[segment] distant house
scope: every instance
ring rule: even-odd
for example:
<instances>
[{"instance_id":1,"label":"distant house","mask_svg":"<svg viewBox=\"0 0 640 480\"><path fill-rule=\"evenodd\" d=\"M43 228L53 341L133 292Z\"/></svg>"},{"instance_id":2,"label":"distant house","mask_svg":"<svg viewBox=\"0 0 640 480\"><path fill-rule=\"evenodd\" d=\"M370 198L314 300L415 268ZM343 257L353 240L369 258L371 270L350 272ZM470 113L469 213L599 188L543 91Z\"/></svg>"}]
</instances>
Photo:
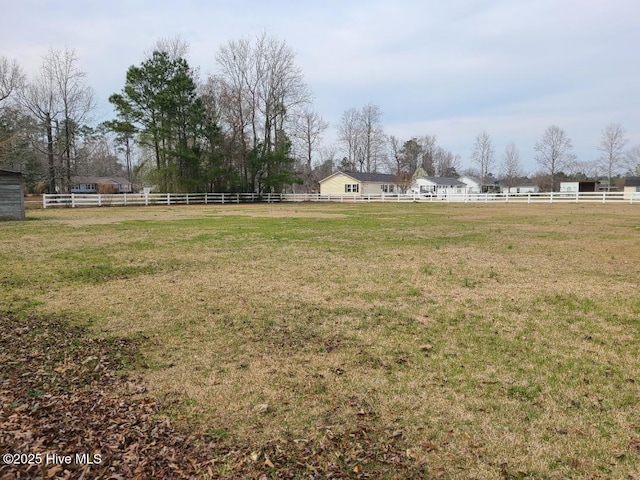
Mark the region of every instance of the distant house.
<instances>
[{"instance_id":1,"label":"distant house","mask_svg":"<svg viewBox=\"0 0 640 480\"><path fill-rule=\"evenodd\" d=\"M464 194L468 185L454 178L448 177L417 177L414 181L410 190L411 193L419 194L438 195L440 196L450 194Z\"/></svg>"},{"instance_id":2,"label":"distant house","mask_svg":"<svg viewBox=\"0 0 640 480\"><path fill-rule=\"evenodd\" d=\"M623 190L625 198L631 198L632 195L634 195L634 199L636 194L640 193L640 176L633 176L631 177L626 177L624 180L624 190Z\"/></svg>"},{"instance_id":3,"label":"distant house","mask_svg":"<svg viewBox=\"0 0 640 480\"><path fill-rule=\"evenodd\" d=\"M355 195L368 195L395 194L399 193L401 189L397 182L396 176L391 174L369 173L346 171L339 171L319 181L321 195L342 195L346 194Z\"/></svg>"},{"instance_id":4,"label":"distant house","mask_svg":"<svg viewBox=\"0 0 640 480\"><path fill-rule=\"evenodd\" d=\"M21 172L6 170L0 170L0 220L25 220L24 194L24 184Z\"/></svg>"},{"instance_id":5,"label":"distant house","mask_svg":"<svg viewBox=\"0 0 640 480\"><path fill-rule=\"evenodd\" d=\"M125 178L116 176L112 177L80 176L71 177L72 184L71 193L132 193L132 184Z\"/></svg>"},{"instance_id":6,"label":"distant house","mask_svg":"<svg viewBox=\"0 0 640 480\"><path fill-rule=\"evenodd\" d=\"M502 187L502 193L516 194L533 193L538 193L540 190L538 185L532 184L521 184L516 186L506 187Z\"/></svg>"},{"instance_id":7,"label":"distant house","mask_svg":"<svg viewBox=\"0 0 640 480\"><path fill-rule=\"evenodd\" d=\"M467 176L461 176L458 180L466 185L466 193L481 193L481 184L480 180L476 179L475 177Z\"/></svg>"}]
</instances>

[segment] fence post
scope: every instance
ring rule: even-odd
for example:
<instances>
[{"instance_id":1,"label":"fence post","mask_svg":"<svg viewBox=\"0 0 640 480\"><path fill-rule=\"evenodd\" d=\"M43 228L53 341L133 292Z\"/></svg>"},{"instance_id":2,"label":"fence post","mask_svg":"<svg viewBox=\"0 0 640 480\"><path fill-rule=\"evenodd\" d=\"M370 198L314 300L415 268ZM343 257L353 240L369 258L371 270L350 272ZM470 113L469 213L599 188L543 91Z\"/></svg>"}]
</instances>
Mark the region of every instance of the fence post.
<instances>
[{"instance_id":1,"label":"fence post","mask_svg":"<svg viewBox=\"0 0 640 480\"><path fill-rule=\"evenodd\" d=\"M603 192L603 196L602 203L605 204L606 202L606 192Z\"/></svg>"},{"instance_id":2,"label":"fence post","mask_svg":"<svg viewBox=\"0 0 640 480\"><path fill-rule=\"evenodd\" d=\"M527 195L528 199L527 203L530 204L531 202L531 194L530 191Z\"/></svg>"},{"instance_id":3,"label":"fence post","mask_svg":"<svg viewBox=\"0 0 640 480\"><path fill-rule=\"evenodd\" d=\"M145 192L144 195L145 202L145 206L148 206L149 204L149 197L148 199L149 194Z\"/></svg>"},{"instance_id":4,"label":"fence post","mask_svg":"<svg viewBox=\"0 0 640 480\"><path fill-rule=\"evenodd\" d=\"M127 193L122 194L124 195L124 206L127 206Z\"/></svg>"},{"instance_id":5,"label":"fence post","mask_svg":"<svg viewBox=\"0 0 640 480\"><path fill-rule=\"evenodd\" d=\"M189 198L189 194L187 192L186 197L186 203L187 205L191 204L188 202L190 202Z\"/></svg>"},{"instance_id":6,"label":"fence post","mask_svg":"<svg viewBox=\"0 0 640 480\"><path fill-rule=\"evenodd\" d=\"M71 204L72 208L75 208L75 194L73 193L71 193Z\"/></svg>"},{"instance_id":7,"label":"fence post","mask_svg":"<svg viewBox=\"0 0 640 480\"><path fill-rule=\"evenodd\" d=\"M102 194L98 194L98 206L101 207L102 205Z\"/></svg>"},{"instance_id":8,"label":"fence post","mask_svg":"<svg viewBox=\"0 0 640 480\"><path fill-rule=\"evenodd\" d=\"M168 193L167 194L167 205L171 205L170 195L172 194Z\"/></svg>"},{"instance_id":9,"label":"fence post","mask_svg":"<svg viewBox=\"0 0 640 480\"><path fill-rule=\"evenodd\" d=\"M240 195L238 192L236 195L236 203L239 204L240 202Z\"/></svg>"},{"instance_id":10,"label":"fence post","mask_svg":"<svg viewBox=\"0 0 640 480\"><path fill-rule=\"evenodd\" d=\"M550 192L550 203L553 203L553 192L554 191Z\"/></svg>"}]
</instances>

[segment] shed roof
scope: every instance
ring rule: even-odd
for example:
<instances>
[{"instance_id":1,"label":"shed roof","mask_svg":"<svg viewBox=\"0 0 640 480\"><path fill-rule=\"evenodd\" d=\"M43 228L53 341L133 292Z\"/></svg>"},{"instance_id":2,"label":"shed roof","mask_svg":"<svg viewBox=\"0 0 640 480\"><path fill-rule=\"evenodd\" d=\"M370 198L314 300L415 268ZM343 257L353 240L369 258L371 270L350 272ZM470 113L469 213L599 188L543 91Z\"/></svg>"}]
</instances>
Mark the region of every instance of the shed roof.
<instances>
[{"instance_id":1,"label":"shed roof","mask_svg":"<svg viewBox=\"0 0 640 480\"><path fill-rule=\"evenodd\" d=\"M625 180L624 186L639 187L640 187L640 176L633 176L631 177L626 177Z\"/></svg>"},{"instance_id":2,"label":"shed roof","mask_svg":"<svg viewBox=\"0 0 640 480\"><path fill-rule=\"evenodd\" d=\"M4 169L0 169L0 175L10 176L14 175L17 176L21 176L22 174L21 172L17 171L10 170Z\"/></svg>"}]
</instances>

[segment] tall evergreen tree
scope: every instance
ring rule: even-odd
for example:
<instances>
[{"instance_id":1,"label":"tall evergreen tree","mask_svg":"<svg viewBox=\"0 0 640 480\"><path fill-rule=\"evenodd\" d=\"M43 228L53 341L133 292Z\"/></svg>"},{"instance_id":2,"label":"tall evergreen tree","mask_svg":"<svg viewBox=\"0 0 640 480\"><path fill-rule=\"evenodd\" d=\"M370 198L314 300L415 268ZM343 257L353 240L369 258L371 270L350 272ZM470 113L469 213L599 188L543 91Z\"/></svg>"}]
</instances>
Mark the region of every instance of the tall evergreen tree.
<instances>
[{"instance_id":1,"label":"tall evergreen tree","mask_svg":"<svg viewBox=\"0 0 640 480\"><path fill-rule=\"evenodd\" d=\"M199 96L193 74L186 60L182 58L171 58L167 52L154 51L152 55L138 67L134 66L130 67L127 73L125 86L121 94L113 94L109 100L117 109L121 130L131 131L131 127L137 127L140 133L138 139L141 145L150 148L153 153L159 187L162 191L199 190L206 188L206 180L200 175L206 141L207 118L202 100Z\"/></svg>"}]
</instances>

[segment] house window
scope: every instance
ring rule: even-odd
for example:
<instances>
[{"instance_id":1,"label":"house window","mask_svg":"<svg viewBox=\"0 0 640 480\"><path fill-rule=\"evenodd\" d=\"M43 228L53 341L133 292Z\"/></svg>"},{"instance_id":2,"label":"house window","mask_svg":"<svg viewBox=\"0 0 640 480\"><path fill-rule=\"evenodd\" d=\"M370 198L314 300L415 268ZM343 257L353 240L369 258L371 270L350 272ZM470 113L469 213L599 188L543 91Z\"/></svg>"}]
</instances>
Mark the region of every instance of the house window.
<instances>
[{"instance_id":1,"label":"house window","mask_svg":"<svg viewBox=\"0 0 640 480\"><path fill-rule=\"evenodd\" d=\"M345 193L358 193L359 191L359 184L345 184Z\"/></svg>"}]
</instances>

